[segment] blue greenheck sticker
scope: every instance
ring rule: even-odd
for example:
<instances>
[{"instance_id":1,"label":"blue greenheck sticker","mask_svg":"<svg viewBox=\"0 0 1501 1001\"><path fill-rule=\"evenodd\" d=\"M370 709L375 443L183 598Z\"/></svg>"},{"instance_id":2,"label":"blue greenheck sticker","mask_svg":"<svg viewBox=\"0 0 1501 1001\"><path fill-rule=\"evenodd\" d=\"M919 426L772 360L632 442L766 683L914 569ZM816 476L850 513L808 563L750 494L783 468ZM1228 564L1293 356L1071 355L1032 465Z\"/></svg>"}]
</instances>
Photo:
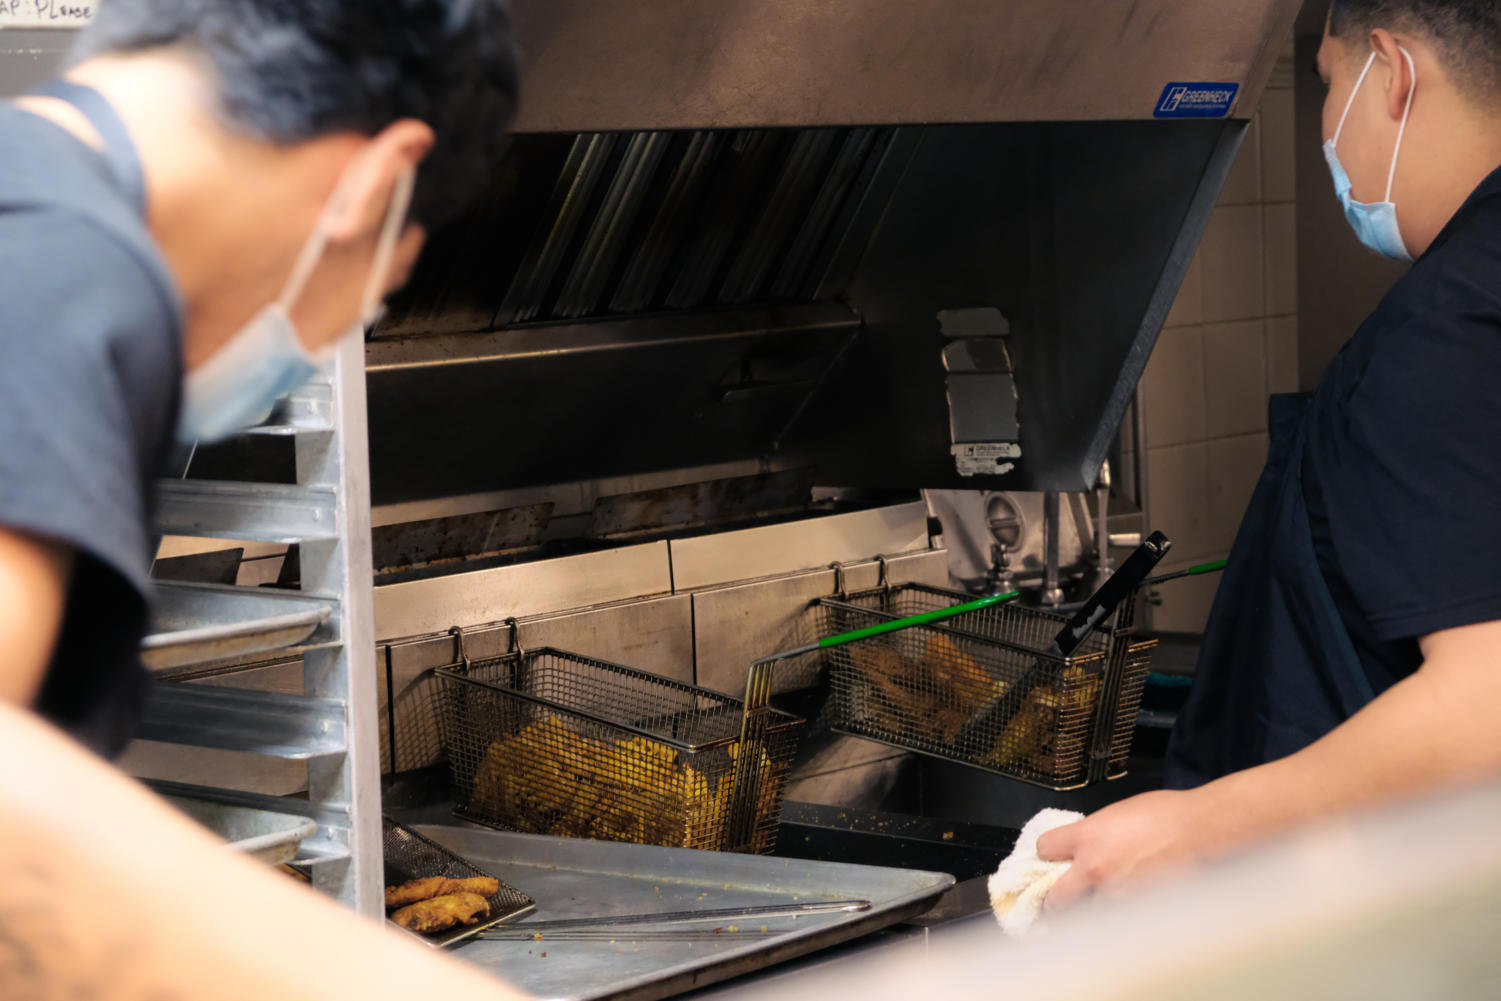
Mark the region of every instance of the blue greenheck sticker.
<instances>
[{"instance_id":1,"label":"blue greenheck sticker","mask_svg":"<svg viewBox=\"0 0 1501 1001\"><path fill-rule=\"evenodd\" d=\"M1239 83L1175 82L1167 85L1154 112L1155 118L1224 118L1231 110L1240 87Z\"/></svg>"}]
</instances>

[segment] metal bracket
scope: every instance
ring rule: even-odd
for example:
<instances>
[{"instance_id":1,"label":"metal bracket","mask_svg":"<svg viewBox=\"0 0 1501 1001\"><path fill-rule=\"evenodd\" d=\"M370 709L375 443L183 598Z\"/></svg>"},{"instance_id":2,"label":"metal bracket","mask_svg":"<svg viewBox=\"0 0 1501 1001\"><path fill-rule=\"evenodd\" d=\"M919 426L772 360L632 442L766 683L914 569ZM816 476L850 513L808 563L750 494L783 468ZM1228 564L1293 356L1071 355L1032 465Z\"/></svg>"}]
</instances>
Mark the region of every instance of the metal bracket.
<instances>
[{"instance_id":1,"label":"metal bracket","mask_svg":"<svg viewBox=\"0 0 1501 1001\"><path fill-rule=\"evenodd\" d=\"M844 563L836 561L830 564L829 568L835 572L835 581L833 595L841 599L845 599L848 595L845 574Z\"/></svg>"},{"instance_id":2,"label":"metal bracket","mask_svg":"<svg viewBox=\"0 0 1501 1001\"><path fill-rule=\"evenodd\" d=\"M456 625L449 628L449 634L455 638L455 661L463 666L466 675L470 672L471 662L465 646L465 634L462 627Z\"/></svg>"},{"instance_id":3,"label":"metal bracket","mask_svg":"<svg viewBox=\"0 0 1501 1001\"><path fill-rule=\"evenodd\" d=\"M519 641L519 620L513 616L507 618L503 623L509 627L509 638L510 652L520 660L525 658L525 651Z\"/></svg>"},{"instance_id":4,"label":"metal bracket","mask_svg":"<svg viewBox=\"0 0 1501 1001\"><path fill-rule=\"evenodd\" d=\"M168 743L201 746L299 760L342 754L346 749L346 704L336 699L210 686L168 683L155 686L148 700L140 732L141 738Z\"/></svg>"}]
</instances>

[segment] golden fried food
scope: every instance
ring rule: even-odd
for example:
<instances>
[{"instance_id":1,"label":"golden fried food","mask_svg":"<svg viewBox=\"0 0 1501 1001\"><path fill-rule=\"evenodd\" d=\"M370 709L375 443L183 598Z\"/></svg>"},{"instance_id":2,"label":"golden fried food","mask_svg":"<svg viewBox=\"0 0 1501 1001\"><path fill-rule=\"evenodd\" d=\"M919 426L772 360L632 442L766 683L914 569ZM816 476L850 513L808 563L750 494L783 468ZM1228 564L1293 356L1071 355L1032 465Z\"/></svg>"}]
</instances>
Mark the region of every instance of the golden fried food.
<instances>
[{"instance_id":1,"label":"golden fried food","mask_svg":"<svg viewBox=\"0 0 1501 1001\"><path fill-rule=\"evenodd\" d=\"M385 888L385 905L388 910L404 907L439 895L445 892L444 887L448 880L442 875L409 881L398 886Z\"/></svg>"},{"instance_id":2,"label":"golden fried food","mask_svg":"<svg viewBox=\"0 0 1501 1001\"><path fill-rule=\"evenodd\" d=\"M447 895L465 893L471 893L487 898L497 893L500 887L500 881L487 875L460 879L445 879L436 895Z\"/></svg>"},{"instance_id":3,"label":"golden fried food","mask_svg":"<svg viewBox=\"0 0 1501 1001\"><path fill-rule=\"evenodd\" d=\"M1010 688L979 660L963 648L969 644L938 632L926 641L919 659L890 646L873 646L848 653L855 682L849 695L851 717L870 735L918 746L936 746L970 756L989 767L1021 770L1046 777L1075 775L1084 764L1103 685L1099 671L1072 663L1030 691L1002 731L985 737L980 746L956 746L959 737L973 719Z\"/></svg>"},{"instance_id":4,"label":"golden fried food","mask_svg":"<svg viewBox=\"0 0 1501 1001\"><path fill-rule=\"evenodd\" d=\"M473 925L489 915L489 905L485 898L475 893L458 893L444 895L420 901L397 910L392 916L392 920L403 927L422 933L434 933L444 931L459 925Z\"/></svg>"},{"instance_id":5,"label":"golden fried food","mask_svg":"<svg viewBox=\"0 0 1501 1001\"><path fill-rule=\"evenodd\" d=\"M730 745L721 759L704 753L688 763L670 746L638 736L616 743L580 734L557 717L548 717L492 743L481 761L467 803L468 809L520 830L548 835L685 847L719 848L729 811L738 744ZM785 768L774 768L765 748L760 749L756 803L758 811L774 810ZM769 847L768 841L757 829L758 847Z\"/></svg>"},{"instance_id":6,"label":"golden fried food","mask_svg":"<svg viewBox=\"0 0 1501 1001\"><path fill-rule=\"evenodd\" d=\"M500 887L499 880L488 876L454 879L440 876L411 880L396 887L387 887L385 891L385 904L388 911L441 896L465 893L475 894L487 898L497 893Z\"/></svg>"}]
</instances>

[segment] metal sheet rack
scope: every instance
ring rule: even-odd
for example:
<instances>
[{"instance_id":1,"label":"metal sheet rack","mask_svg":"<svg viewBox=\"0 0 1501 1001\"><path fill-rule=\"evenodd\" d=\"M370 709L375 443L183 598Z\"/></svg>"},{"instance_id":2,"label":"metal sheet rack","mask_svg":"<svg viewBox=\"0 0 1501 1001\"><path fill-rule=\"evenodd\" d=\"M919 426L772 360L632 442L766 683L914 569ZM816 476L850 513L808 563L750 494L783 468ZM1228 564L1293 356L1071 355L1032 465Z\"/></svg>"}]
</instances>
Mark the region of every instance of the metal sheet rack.
<instances>
[{"instance_id":1,"label":"metal sheet rack","mask_svg":"<svg viewBox=\"0 0 1501 1001\"><path fill-rule=\"evenodd\" d=\"M301 590L164 584L153 630L146 642L147 660L171 650L170 668L276 652L303 658L301 692L271 692L158 680L148 705L141 738L307 762L308 791L306 801L174 785L174 793L231 804L300 814L318 821L318 833L303 843L297 861L309 866L315 886L371 917L383 914L375 650L371 590L372 566L363 342L342 343L329 371L281 402L269 422L250 433L293 437L296 457L296 484L206 482L190 479L163 482L156 526L162 534L295 544L300 554Z\"/></svg>"}]
</instances>

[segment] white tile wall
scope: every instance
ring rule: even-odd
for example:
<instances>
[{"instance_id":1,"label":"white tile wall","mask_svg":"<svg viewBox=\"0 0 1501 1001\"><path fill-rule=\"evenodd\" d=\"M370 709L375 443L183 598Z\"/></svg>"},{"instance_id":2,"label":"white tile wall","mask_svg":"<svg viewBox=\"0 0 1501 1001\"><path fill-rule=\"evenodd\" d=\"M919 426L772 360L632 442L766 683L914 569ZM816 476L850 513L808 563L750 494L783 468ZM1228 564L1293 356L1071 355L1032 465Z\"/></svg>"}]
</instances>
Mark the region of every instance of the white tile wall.
<instances>
[{"instance_id":1,"label":"white tile wall","mask_svg":"<svg viewBox=\"0 0 1501 1001\"><path fill-rule=\"evenodd\" d=\"M1162 332L1143 376L1143 391L1151 404L1145 408L1148 441L1155 447L1204 440L1206 413L1203 326L1168 327Z\"/></svg>"},{"instance_id":2,"label":"white tile wall","mask_svg":"<svg viewBox=\"0 0 1501 1001\"><path fill-rule=\"evenodd\" d=\"M1208 325L1204 328L1204 367L1203 382L1207 392L1203 438L1207 440L1264 430L1266 426L1266 348L1263 319Z\"/></svg>"},{"instance_id":3,"label":"white tile wall","mask_svg":"<svg viewBox=\"0 0 1501 1001\"><path fill-rule=\"evenodd\" d=\"M1299 388L1299 365L1298 320L1296 316L1270 317L1266 323L1268 393L1272 394L1296 392Z\"/></svg>"},{"instance_id":4,"label":"white tile wall","mask_svg":"<svg viewBox=\"0 0 1501 1001\"><path fill-rule=\"evenodd\" d=\"M1263 233L1266 268L1265 273L1266 314L1272 316L1296 314L1298 307L1295 204L1289 202L1264 205Z\"/></svg>"},{"instance_id":5,"label":"white tile wall","mask_svg":"<svg viewBox=\"0 0 1501 1001\"><path fill-rule=\"evenodd\" d=\"M1266 457L1266 397L1299 389L1296 261L1294 104L1290 72L1280 72L1264 96L1142 382L1147 427L1150 527L1166 532L1175 545L1166 571L1226 557ZM1213 601L1219 577L1206 576L1164 585L1151 618L1159 630L1201 632Z\"/></svg>"},{"instance_id":6,"label":"white tile wall","mask_svg":"<svg viewBox=\"0 0 1501 1001\"><path fill-rule=\"evenodd\" d=\"M1256 318L1264 316L1264 268L1262 230L1262 207L1258 205L1218 206L1214 211L1205 232L1198 254L1202 272L1204 318L1207 323Z\"/></svg>"},{"instance_id":7,"label":"white tile wall","mask_svg":"<svg viewBox=\"0 0 1501 1001\"><path fill-rule=\"evenodd\" d=\"M1259 115L1260 125L1262 188L1262 199L1268 203L1294 202L1295 198L1295 167L1296 157L1295 142L1294 91L1289 87L1267 90L1264 95Z\"/></svg>"},{"instance_id":8,"label":"white tile wall","mask_svg":"<svg viewBox=\"0 0 1501 1001\"><path fill-rule=\"evenodd\" d=\"M1207 459L1205 441L1150 449L1148 456L1148 480L1150 492L1151 529L1164 531L1173 542L1173 554L1194 557L1215 553L1216 532L1209 520Z\"/></svg>"}]
</instances>

